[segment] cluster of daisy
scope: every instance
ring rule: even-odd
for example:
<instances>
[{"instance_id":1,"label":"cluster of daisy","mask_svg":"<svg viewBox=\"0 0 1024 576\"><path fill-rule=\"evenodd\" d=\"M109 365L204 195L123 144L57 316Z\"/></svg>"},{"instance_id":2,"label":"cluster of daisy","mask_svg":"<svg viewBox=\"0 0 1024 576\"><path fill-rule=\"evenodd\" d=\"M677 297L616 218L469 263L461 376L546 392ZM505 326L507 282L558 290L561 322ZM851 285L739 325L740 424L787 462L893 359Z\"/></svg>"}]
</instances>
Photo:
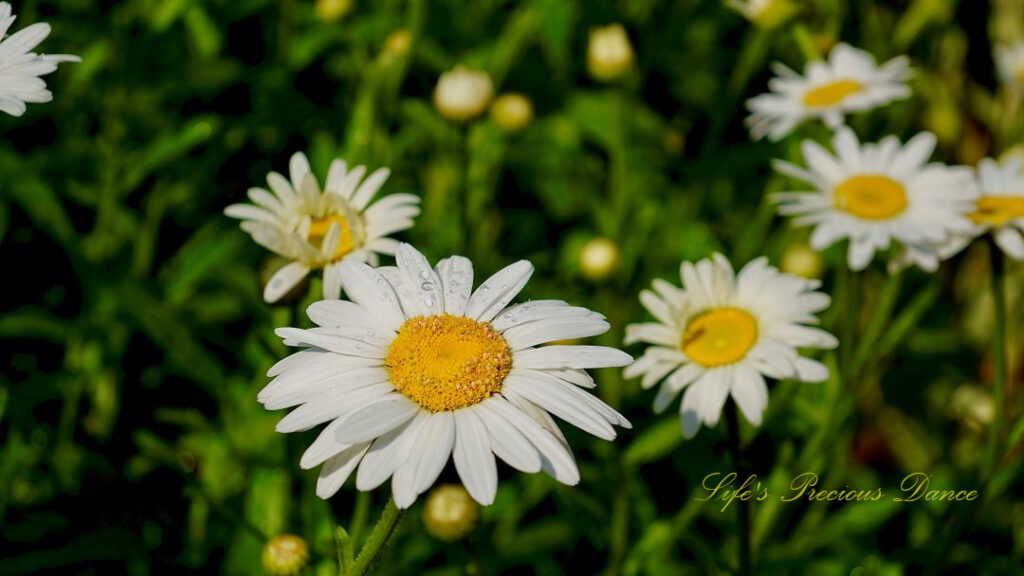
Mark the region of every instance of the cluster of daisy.
<instances>
[{"instance_id":1,"label":"cluster of daisy","mask_svg":"<svg viewBox=\"0 0 1024 576\"><path fill-rule=\"evenodd\" d=\"M879 66L869 53L841 43L832 48L827 60L809 62L802 75L779 63L773 66L777 76L769 82L770 92L750 99L747 104L752 113L747 120L753 139L781 140L807 120L818 119L833 131L831 151L810 139L800 144L805 167L781 160L774 163L775 170L807 184L811 189L773 195L781 214L794 217L794 225L815 227L810 238L811 247L820 251L842 240L848 240L848 266L855 271L865 269L876 255L898 243L889 264L892 272L912 263L927 271L935 271L940 261L949 258L978 236L991 232L1005 251L1015 259L1024 258L1024 244L1019 233L1024 227L1024 179L1019 162L1009 161L1001 165L987 158L975 170L964 166L949 166L931 161L937 138L926 131L903 143L891 135L875 143L862 143L844 121L847 115L866 111L911 95L906 83L912 73L906 57L897 57ZM1011 52L1006 51L1001 69L1010 68Z\"/></svg>"}]
</instances>

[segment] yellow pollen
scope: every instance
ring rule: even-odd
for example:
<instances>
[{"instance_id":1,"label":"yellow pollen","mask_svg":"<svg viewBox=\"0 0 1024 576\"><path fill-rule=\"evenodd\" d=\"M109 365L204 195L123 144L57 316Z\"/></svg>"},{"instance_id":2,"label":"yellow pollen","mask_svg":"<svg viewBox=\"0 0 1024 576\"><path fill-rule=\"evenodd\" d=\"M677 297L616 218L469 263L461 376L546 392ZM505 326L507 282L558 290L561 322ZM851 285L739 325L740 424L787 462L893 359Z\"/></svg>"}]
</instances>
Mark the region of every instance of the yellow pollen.
<instances>
[{"instance_id":1,"label":"yellow pollen","mask_svg":"<svg viewBox=\"0 0 1024 576\"><path fill-rule=\"evenodd\" d=\"M811 107L822 107L834 105L840 102L850 95L860 92L863 87L861 83L851 80L837 80L811 90L804 95L803 100L804 104Z\"/></svg>"},{"instance_id":2,"label":"yellow pollen","mask_svg":"<svg viewBox=\"0 0 1024 576\"><path fill-rule=\"evenodd\" d=\"M986 197L979 200L976 205L977 211L969 216L975 224L988 224L996 227L1003 226L1013 219L1024 218L1024 197L1002 196Z\"/></svg>"},{"instance_id":3,"label":"yellow pollen","mask_svg":"<svg viewBox=\"0 0 1024 576\"><path fill-rule=\"evenodd\" d=\"M448 314L427 316L416 316L405 321L389 348L384 362L391 382L398 391L432 412L455 410L476 404L499 391L512 366L512 354L504 338L488 323Z\"/></svg>"},{"instance_id":4,"label":"yellow pollen","mask_svg":"<svg viewBox=\"0 0 1024 576\"><path fill-rule=\"evenodd\" d=\"M313 219L307 236L307 240L310 244L319 249L334 222L340 224L341 230L341 234L336 248L334 253L331 257L331 261L337 261L355 249L355 240L349 223L343 215L333 214L320 218Z\"/></svg>"},{"instance_id":5,"label":"yellow pollen","mask_svg":"<svg viewBox=\"0 0 1024 576\"><path fill-rule=\"evenodd\" d=\"M758 324L755 318L744 309L723 307L712 309L690 318L681 341L681 349L692 360L703 367L708 368L735 363L743 359L756 342L758 335Z\"/></svg>"},{"instance_id":6,"label":"yellow pollen","mask_svg":"<svg viewBox=\"0 0 1024 576\"><path fill-rule=\"evenodd\" d=\"M834 199L837 207L859 218L874 220L883 220L892 218L902 213L907 208L908 202L905 188L901 184L890 178L880 175L864 175L851 177L837 186L834 191Z\"/></svg>"}]
</instances>

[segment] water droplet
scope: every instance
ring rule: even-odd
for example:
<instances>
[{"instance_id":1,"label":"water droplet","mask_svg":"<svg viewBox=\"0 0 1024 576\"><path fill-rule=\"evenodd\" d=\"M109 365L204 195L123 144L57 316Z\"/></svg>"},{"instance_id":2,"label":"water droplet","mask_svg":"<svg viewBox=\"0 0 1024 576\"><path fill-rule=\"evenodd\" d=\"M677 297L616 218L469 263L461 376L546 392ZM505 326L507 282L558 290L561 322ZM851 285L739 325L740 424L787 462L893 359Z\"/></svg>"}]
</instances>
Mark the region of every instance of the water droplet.
<instances>
[{"instance_id":1,"label":"water droplet","mask_svg":"<svg viewBox=\"0 0 1024 576\"><path fill-rule=\"evenodd\" d=\"M420 287L422 290L427 291L432 291L434 287L432 283L428 282L423 282Z\"/></svg>"}]
</instances>

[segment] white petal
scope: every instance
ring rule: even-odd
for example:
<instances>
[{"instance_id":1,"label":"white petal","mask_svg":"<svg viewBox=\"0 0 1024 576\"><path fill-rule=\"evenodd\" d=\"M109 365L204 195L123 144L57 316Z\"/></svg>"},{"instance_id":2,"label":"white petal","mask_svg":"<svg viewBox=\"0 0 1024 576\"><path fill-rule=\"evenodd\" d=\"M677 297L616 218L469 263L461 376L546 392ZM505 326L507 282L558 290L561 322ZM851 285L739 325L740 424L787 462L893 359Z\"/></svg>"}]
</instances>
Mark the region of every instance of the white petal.
<instances>
[{"instance_id":1,"label":"white petal","mask_svg":"<svg viewBox=\"0 0 1024 576\"><path fill-rule=\"evenodd\" d=\"M598 368L627 366L634 360L626 353L614 348L599 346L565 345L552 345L539 348L523 350L516 353L513 360L514 366L520 368L550 369L555 368Z\"/></svg>"},{"instance_id":2,"label":"white petal","mask_svg":"<svg viewBox=\"0 0 1024 576\"><path fill-rule=\"evenodd\" d=\"M448 460L453 448L455 440L455 418L453 412L438 412L428 416L424 425L414 446L409 465L414 465L415 478L413 486L416 494L426 491L434 482L440 474Z\"/></svg>"},{"instance_id":3,"label":"white petal","mask_svg":"<svg viewBox=\"0 0 1024 576\"><path fill-rule=\"evenodd\" d=\"M566 445L519 408L500 396L493 396L481 404L488 404L489 408L498 412L526 437L536 448L542 459L542 469L558 481L568 485L575 485L580 481L579 472L572 454Z\"/></svg>"},{"instance_id":4,"label":"white petal","mask_svg":"<svg viewBox=\"0 0 1024 576\"><path fill-rule=\"evenodd\" d=\"M491 448L495 455L516 469L528 473L534 473L541 470L542 464L540 455L523 433L504 417L499 410L494 409L493 403L485 401L475 406L473 410L478 410L487 427L490 439Z\"/></svg>"},{"instance_id":5,"label":"white petal","mask_svg":"<svg viewBox=\"0 0 1024 576\"><path fill-rule=\"evenodd\" d=\"M316 489L317 496L323 499L330 498L338 491L359 463L369 447L368 443L351 447L326 461L318 479Z\"/></svg>"},{"instance_id":6,"label":"white petal","mask_svg":"<svg viewBox=\"0 0 1024 576\"><path fill-rule=\"evenodd\" d=\"M487 429L473 410L464 409L455 412L456 436L453 453L453 458L457 472L470 495L482 505L489 505L493 503L497 488L497 473L495 460L490 448Z\"/></svg>"},{"instance_id":7,"label":"white petal","mask_svg":"<svg viewBox=\"0 0 1024 576\"><path fill-rule=\"evenodd\" d=\"M423 409L420 406L403 395L395 393L376 400L354 410L346 416L344 422L339 426L337 437L340 441L352 444L369 441L407 422Z\"/></svg>"},{"instance_id":8,"label":"white petal","mask_svg":"<svg viewBox=\"0 0 1024 576\"><path fill-rule=\"evenodd\" d=\"M442 260L437 264L436 271L441 280L446 313L458 316L464 315L472 292L473 274L473 268L470 260L461 256L453 256Z\"/></svg>"},{"instance_id":9,"label":"white petal","mask_svg":"<svg viewBox=\"0 0 1024 576\"><path fill-rule=\"evenodd\" d=\"M755 426L760 426L762 422L762 415L768 400L768 390L763 377L758 371L746 366L737 366L734 382L731 393L733 399L748 421Z\"/></svg>"},{"instance_id":10,"label":"white petal","mask_svg":"<svg viewBox=\"0 0 1024 576\"><path fill-rule=\"evenodd\" d=\"M525 260L521 260L506 267L496 273L480 285L472 295L467 306L466 316L481 321L491 321L519 293L528 281L532 274L534 269L531 263Z\"/></svg>"},{"instance_id":11,"label":"white petal","mask_svg":"<svg viewBox=\"0 0 1024 576\"><path fill-rule=\"evenodd\" d=\"M303 280L310 271L309 267L300 262L291 262L280 269L274 274L265 287L263 295L264 300L268 303L274 303L290 291Z\"/></svg>"},{"instance_id":12,"label":"white petal","mask_svg":"<svg viewBox=\"0 0 1024 576\"><path fill-rule=\"evenodd\" d=\"M376 316L389 328L396 331L404 323L405 318L395 292L385 278L372 268L363 263L346 260L339 265L339 276L349 299L359 304Z\"/></svg>"}]
</instances>

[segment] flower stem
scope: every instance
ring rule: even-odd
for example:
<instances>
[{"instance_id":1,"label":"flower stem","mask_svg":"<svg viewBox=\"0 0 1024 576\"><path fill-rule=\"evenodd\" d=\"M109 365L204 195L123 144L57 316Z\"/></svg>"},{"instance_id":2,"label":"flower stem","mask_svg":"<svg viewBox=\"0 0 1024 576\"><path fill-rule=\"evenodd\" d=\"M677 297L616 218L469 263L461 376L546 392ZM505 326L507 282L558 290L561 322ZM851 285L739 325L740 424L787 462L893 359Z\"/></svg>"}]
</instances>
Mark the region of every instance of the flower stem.
<instances>
[{"instance_id":1,"label":"flower stem","mask_svg":"<svg viewBox=\"0 0 1024 576\"><path fill-rule=\"evenodd\" d=\"M404 510L397 508L393 498L389 498L380 519L370 534L366 542L361 549L352 566L351 576L366 576L379 558L384 547L393 535L404 515Z\"/></svg>"},{"instance_id":2,"label":"flower stem","mask_svg":"<svg viewBox=\"0 0 1024 576\"><path fill-rule=\"evenodd\" d=\"M729 448L739 483L745 481L749 474L742 457L742 450L738 416L735 402L729 400L725 407L725 413L728 430L729 442ZM739 575L748 576L752 574L751 543L751 505L749 499L741 499L738 508L740 529L739 556L740 564Z\"/></svg>"},{"instance_id":3,"label":"flower stem","mask_svg":"<svg viewBox=\"0 0 1024 576\"><path fill-rule=\"evenodd\" d=\"M989 236L989 246L991 269L991 285L993 304L992 356L993 370L993 409L994 417L990 430L983 473L983 477L987 479L996 467L1000 456L1000 450L1005 420L1005 402L1007 381L1006 300L1004 261L1003 254L992 238Z\"/></svg>"}]
</instances>

